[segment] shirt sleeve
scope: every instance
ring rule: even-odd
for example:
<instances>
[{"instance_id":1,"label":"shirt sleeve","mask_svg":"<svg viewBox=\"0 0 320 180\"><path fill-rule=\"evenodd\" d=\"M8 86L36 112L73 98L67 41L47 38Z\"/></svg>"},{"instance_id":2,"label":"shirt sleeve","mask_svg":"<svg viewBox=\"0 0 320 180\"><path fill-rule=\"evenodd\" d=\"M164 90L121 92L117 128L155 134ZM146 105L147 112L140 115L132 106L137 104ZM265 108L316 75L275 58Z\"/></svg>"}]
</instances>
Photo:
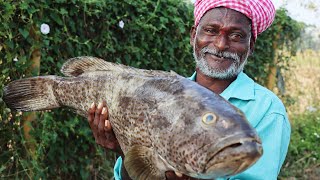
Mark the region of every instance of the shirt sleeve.
<instances>
[{"instance_id":1,"label":"shirt sleeve","mask_svg":"<svg viewBox=\"0 0 320 180\"><path fill-rule=\"evenodd\" d=\"M114 179L117 180L121 180L121 174L122 160L121 156L119 157L118 158L114 166Z\"/></svg>"},{"instance_id":2,"label":"shirt sleeve","mask_svg":"<svg viewBox=\"0 0 320 180\"><path fill-rule=\"evenodd\" d=\"M251 180L276 180L286 156L288 149L290 138L291 131L290 124L286 116L280 114L274 113L264 117L257 126L256 129L261 139L263 148L263 154L261 158L251 167L242 173L230 178L232 180L240 179Z\"/></svg>"}]
</instances>

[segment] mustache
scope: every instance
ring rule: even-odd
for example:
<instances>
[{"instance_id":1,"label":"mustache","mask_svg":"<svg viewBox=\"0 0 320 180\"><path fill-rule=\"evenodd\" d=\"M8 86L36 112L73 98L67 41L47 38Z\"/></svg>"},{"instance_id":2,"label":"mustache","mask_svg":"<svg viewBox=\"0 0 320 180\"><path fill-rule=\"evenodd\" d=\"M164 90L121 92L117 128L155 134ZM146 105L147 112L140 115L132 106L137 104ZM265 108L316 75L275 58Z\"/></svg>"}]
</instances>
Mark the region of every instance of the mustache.
<instances>
[{"instance_id":1,"label":"mustache","mask_svg":"<svg viewBox=\"0 0 320 180\"><path fill-rule=\"evenodd\" d=\"M215 48L211 48L205 47L203 48L202 48L200 52L204 56L205 53L209 53L219 57L228 59L232 59L233 61L240 62L240 56L238 54L226 51L219 51Z\"/></svg>"}]
</instances>

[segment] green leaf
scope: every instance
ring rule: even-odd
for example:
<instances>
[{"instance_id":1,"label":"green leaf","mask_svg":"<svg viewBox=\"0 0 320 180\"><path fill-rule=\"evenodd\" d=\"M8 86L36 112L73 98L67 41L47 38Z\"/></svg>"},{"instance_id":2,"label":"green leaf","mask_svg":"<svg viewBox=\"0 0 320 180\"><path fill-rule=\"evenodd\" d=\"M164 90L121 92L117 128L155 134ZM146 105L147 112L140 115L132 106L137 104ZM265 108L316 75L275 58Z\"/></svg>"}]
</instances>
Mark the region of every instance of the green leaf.
<instances>
[{"instance_id":1,"label":"green leaf","mask_svg":"<svg viewBox=\"0 0 320 180\"><path fill-rule=\"evenodd\" d=\"M61 8L60 10L60 14L63 15L67 15L68 13L68 12L65 8Z\"/></svg>"},{"instance_id":2,"label":"green leaf","mask_svg":"<svg viewBox=\"0 0 320 180\"><path fill-rule=\"evenodd\" d=\"M63 22L59 14L55 14L54 13L50 14L50 15L53 21L55 21L57 24L62 25L63 25Z\"/></svg>"},{"instance_id":3,"label":"green leaf","mask_svg":"<svg viewBox=\"0 0 320 180\"><path fill-rule=\"evenodd\" d=\"M6 168L6 166L2 165L0 168L0 175L1 173L1 172L5 170Z\"/></svg>"},{"instance_id":4,"label":"green leaf","mask_svg":"<svg viewBox=\"0 0 320 180\"><path fill-rule=\"evenodd\" d=\"M1 72L3 73L1 74L6 74L10 69L9 68L4 68Z\"/></svg>"},{"instance_id":5,"label":"green leaf","mask_svg":"<svg viewBox=\"0 0 320 180\"><path fill-rule=\"evenodd\" d=\"M28 30L19 28L19 31L22 36L23 36L26 40L29 35L29 31Z\"/></svg>"}]
</instances>

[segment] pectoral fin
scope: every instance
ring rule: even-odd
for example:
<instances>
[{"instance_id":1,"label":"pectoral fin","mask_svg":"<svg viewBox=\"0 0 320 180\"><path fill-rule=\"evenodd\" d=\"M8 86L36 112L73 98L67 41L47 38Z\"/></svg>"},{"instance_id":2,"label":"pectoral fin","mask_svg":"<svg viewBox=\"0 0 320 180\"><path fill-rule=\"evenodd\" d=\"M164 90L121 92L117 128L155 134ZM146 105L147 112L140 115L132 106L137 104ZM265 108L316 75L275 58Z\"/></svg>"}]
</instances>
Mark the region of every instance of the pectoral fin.
<instances>
[{"instance_id":1,"label":"pectoral fin","mask_svg":"<svg viewBox=\"0 0 320 180\"><path fill-rule=\"evenodd\" d=\"M162 171L160 165L161 167L161 162L160 162L157 154L150 148L144 146L140 146L136 145L136 146L131 147L127 153L126 153L124 161L124 165L129 175L132 179L139 180L165 180L165 171Z\"/></svg>"}]
</instances>

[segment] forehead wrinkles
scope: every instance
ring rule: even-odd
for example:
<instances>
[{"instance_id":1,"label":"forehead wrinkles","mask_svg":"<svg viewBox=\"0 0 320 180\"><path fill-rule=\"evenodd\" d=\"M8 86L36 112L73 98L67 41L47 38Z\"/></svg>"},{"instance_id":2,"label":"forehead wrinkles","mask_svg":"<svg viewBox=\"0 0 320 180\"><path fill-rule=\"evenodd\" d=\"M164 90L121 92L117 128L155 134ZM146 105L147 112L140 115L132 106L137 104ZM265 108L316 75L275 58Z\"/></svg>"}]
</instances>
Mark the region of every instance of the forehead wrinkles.
<instances>
[{"instance_id":1,"label":"forehead wrinkles","mask_svg":"<svg viewBox=\"0 0 320 180\"><path fill-rule=\"evenodd\" d=\"M197 27L209 24L211 24L211 22L218 22L223 24L228 23L228 24L231 23L235 25L243 25L243 27L245 27L244 24L247 24L248 29L251 33L251 20L245 15L235 10L223 7L217 7L212 9L211 9L204 14L199 23Z\"/></svg>"},{"instance_id":2,"label":"forehead wrinkles","mask_svg":"<svg viewBox=\"0 0 320 180\"><path fill-rule=\"evenodd\" d=\"M225 18L227 17L228 11L229 9L228 8L224 8L218 7L217 9L219 10L221 14L223 14L222 17ZM225 13L223 13L223 12L224 12Z\"/></svg>"}]
</instances>

